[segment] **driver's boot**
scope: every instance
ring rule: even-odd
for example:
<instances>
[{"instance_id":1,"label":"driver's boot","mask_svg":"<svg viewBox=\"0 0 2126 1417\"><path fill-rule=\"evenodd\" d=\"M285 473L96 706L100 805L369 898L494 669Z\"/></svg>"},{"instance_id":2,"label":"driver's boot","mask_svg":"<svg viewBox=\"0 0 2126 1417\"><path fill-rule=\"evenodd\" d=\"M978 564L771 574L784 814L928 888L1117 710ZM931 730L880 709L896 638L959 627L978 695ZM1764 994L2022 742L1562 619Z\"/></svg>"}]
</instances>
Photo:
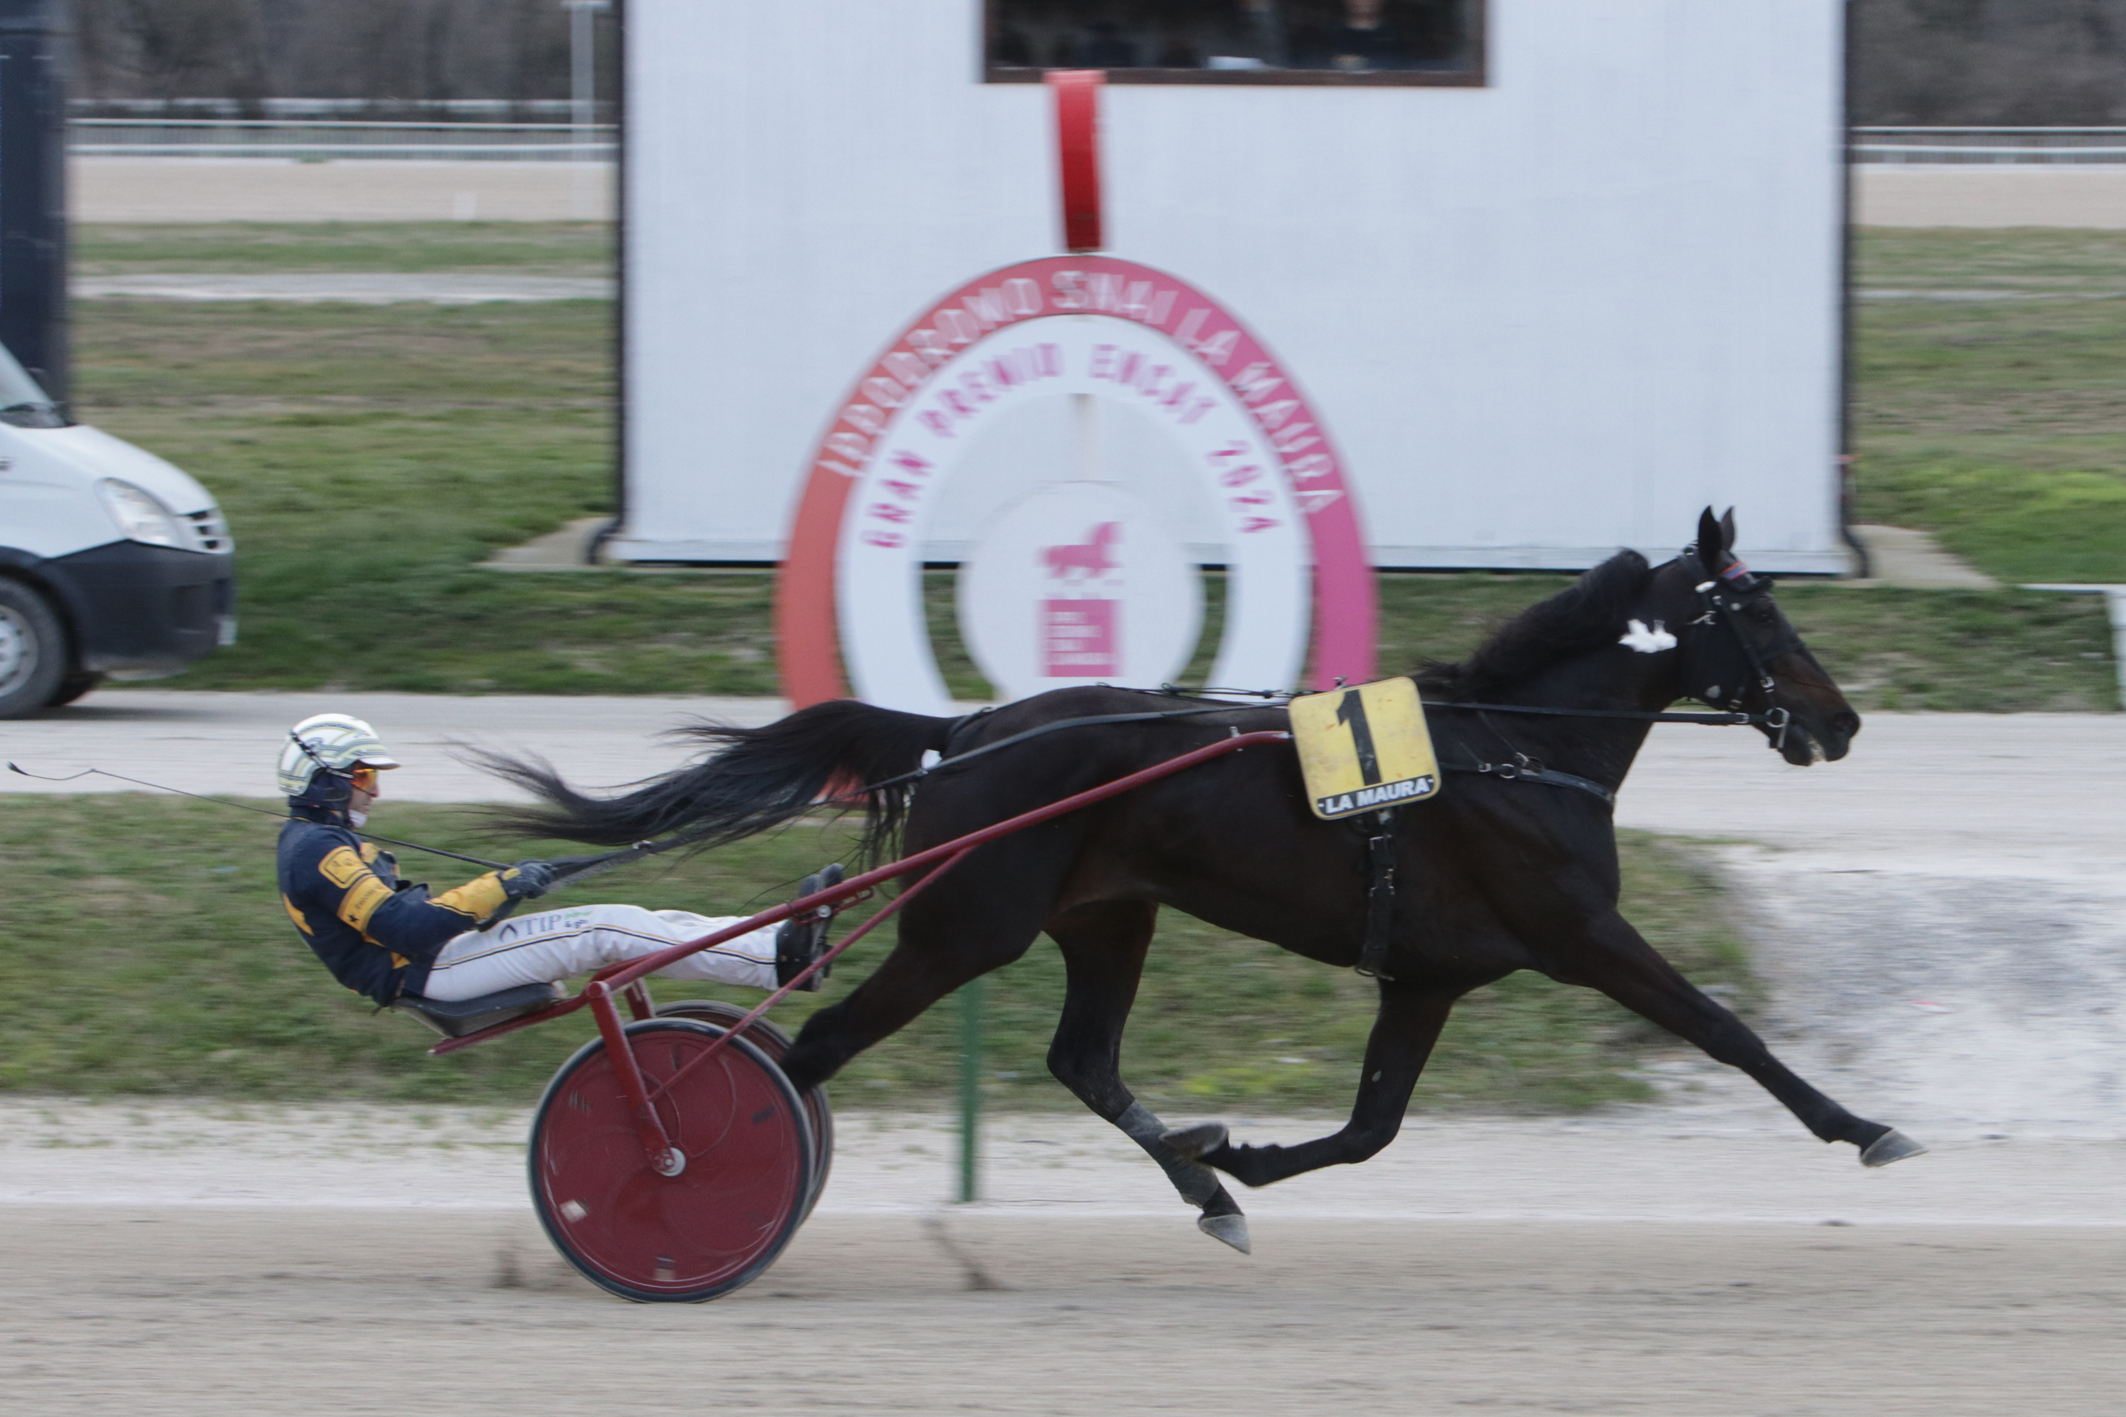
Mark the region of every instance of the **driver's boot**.
<instances>
[{"instance_id":1,"label":"driver's boot","mask_svg":"<svg viewBox=\"0 0 2126 1417\"><path fill-rule=\"evenodd\" d=\"M787 984L813 962L826 948L833 907L821 906L812 911L789 918L779 927L776 938L776 964L778 985ZM803 879L797 895L800 899L836 885L844 879L844 868L836 862ZM813 975L798 987L805 992L818 992L831 969L830 965Z\"/></svg>"}]
</instances>

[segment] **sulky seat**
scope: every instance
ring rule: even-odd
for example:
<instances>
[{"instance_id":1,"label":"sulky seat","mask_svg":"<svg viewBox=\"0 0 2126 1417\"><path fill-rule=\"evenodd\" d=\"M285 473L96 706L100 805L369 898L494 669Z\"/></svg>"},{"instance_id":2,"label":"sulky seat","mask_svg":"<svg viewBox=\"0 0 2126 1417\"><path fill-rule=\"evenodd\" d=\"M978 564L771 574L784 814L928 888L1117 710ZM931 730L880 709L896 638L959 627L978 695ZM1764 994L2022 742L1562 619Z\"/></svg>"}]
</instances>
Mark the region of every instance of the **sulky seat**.
<instances>
[{"instance_id":1,"label":"sulky seat","mask_svg":"<svg viewBox=\"0 0 2126 1417\"><path fill-rule=\"evenodd\" d=\"M403 994L392 1004L395 1009L413 1016L445 1038L457 1038L529 1014L567 998L567 990L556 982L524 985L464 1000L442 1001L415 994Z\"/></svg>"}]
</instances>

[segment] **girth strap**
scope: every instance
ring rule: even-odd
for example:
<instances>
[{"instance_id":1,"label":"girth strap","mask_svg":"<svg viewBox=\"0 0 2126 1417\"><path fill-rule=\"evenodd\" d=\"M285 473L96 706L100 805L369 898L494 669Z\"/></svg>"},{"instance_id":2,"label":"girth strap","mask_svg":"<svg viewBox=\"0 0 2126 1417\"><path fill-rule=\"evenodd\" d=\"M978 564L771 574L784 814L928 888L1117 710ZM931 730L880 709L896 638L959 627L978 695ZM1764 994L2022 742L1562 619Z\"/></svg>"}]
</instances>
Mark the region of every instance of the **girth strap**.
<instances>
[{"instance_id":1,"label":"girth strap","mask_svg":"<svg viewBox=\"0 0 2126 1417\"><path fill-rule=\"evenodd\" d=\"M1392 810L1377 813L1379 831L1368 839L1370 882L1368 894L1366 931L1356 973L1392 982L1393 978L1385 968L1392 932L1395 889Z\"/></svg>"}]
</instances>

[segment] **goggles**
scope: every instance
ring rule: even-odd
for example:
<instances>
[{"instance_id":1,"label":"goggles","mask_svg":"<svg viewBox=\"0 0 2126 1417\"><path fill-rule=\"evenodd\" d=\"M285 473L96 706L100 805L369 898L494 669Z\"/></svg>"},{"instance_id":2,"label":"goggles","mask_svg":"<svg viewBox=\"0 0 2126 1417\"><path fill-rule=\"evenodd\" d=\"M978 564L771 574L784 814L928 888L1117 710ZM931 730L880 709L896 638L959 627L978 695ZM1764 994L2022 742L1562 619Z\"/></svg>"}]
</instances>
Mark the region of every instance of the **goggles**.
<instances>
[{"instance_id":1,"label":"goggles","mask_svg":"<svg viewBox=\"0 0 2126 1417\"><path fill-rule=\"evenodd\" d=\"M377 792L378 784L378 768L357 765L347 773L351 785L354 789L374 796Z\"/></svg>"}]
</instances>

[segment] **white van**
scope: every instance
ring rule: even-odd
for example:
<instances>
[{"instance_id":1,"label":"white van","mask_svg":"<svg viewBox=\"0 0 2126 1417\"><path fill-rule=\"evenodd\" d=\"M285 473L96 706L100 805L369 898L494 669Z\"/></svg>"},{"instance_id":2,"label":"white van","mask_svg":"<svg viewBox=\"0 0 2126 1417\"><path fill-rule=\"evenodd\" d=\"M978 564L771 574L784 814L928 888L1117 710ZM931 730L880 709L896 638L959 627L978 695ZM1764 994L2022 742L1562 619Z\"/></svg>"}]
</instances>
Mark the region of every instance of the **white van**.
<instances>
[{"instance_id":1,"label":"white van","mask_svg":"<svg viewBox=\"0 0 2126 1417\"><path fill-rule=\"evenodd\" d=\"M78 698L104 679L151 679L171 675L215 648L235 641L233 546L224 518L208 491L173 464L91 427L72 423L6 350L0 347L0 719L14 718Z\"/></svg>"}]
</instances>

